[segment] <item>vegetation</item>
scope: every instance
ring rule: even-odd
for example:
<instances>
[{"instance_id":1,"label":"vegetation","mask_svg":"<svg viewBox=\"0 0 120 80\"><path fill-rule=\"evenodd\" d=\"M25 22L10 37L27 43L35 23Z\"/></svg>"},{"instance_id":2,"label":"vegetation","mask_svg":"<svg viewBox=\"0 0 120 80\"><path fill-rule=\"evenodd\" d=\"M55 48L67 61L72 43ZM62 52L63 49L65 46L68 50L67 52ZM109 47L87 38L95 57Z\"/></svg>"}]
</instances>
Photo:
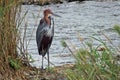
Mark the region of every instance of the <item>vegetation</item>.
<instances>
[{"instance_id":1,"label":"vegetation","mask_svg":"<svg viewBox=\"0 0 120 80\"><path fill-rule=\"evenodd\" d=\"M120 26L119 25L115 25L114 28L114 29L120 36Z\"/></svg>"},{"instance_id":2,"label":"vegetation","mask_svg":"<svg viewBox=\"0 0 120 80\"><path fill-rule=\"evenodd\" d=\"M6 80L9 78L10 79L13 74L12 72L11 74L10 64L15 67L12 62L14 62L10 59L14 59L14 61L17 57L17 36L16 38L17 34L16 21L16 14L18 7L17 3L19 2L16 0L1 0L0 3L0 65L1 63L0 69L0 73L1 71L0 75L4 77L1 77L0 78L1 80L5 79ZM9 58L10 57L12 58ZM3 75L4 73L4 76Z\"/></svg>"},{"instance_id":3,"label":"vegetation","mask_svg":"<svg viewBox=\"0 0 120 80\"><path fill-rule=\"evenodd\" d=\"M115 57L116 53L119 53L120 51L120 49L116 49L109 47L108 47L106 43L100 39L97 39L93 37L93 39L94 39L100 42L101 44L101 46L93 47L91 43L86 43L86 44L88 47L88 49L82 49L78 50L75 56L76 62L74 68L75 69L68 69L66 72L66 73L68 80L119 80L120 78L120 64L118 62L117 57ZM116 26L115 24L114 28L116 32L117 31L119 35L119 32L120 26Z\"/></svg>"},{"instance_id":4,"label":"vegetation","mask_svg":"<svg viewBox=\"0 0 120 80\"><path fill-rule=\"evenodd\" d=\"M30 78L27 78L28 72L29 74L30 67L25 66L25 64L29 63L25 51L23 47L24 47L23 44L24 46L24 41L21 40L21 37L19 33L20 32L19 29L21 23L23 19L22 20L19 16L21 12L20 13L21 9L21 5L19 4L19 0L0 0L0 65L1 63L0 70L0 80L26 80ZM20 44L20 45L17 44L21 43ZM24 73L26 74L23 74Z\"/></svg>"}]
</instances>

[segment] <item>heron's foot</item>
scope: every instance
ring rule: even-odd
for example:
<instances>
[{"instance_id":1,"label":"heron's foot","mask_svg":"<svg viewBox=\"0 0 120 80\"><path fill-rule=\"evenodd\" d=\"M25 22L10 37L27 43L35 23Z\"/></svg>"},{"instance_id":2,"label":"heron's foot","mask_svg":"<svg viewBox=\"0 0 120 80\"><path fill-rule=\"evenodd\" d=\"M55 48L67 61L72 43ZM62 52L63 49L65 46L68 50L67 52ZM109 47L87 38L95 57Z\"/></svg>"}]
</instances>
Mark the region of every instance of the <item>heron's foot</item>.
<instances>
[{"instance_id":1,"label":"heron's foot","mask_svg":"<svg viewBox=\"0 0 120 80\"><path fill-rule=\"evenodd\" d=\"M44 69L40 69L40 72L43 73L47 70Z\"/></svg>"},{"instance_id":2,"label":"heron's foot","mask_svg":"<svg viewBox=\"0 0 120 80\"><path fill-rule=\"evenodd\" d=\"M41 68L42 69L44 69L42 65Z\"/></svg>"},{"instance_id":3,"label":"heron's foot","mask_svg":"<svg viewBox=\"0 0 120 80\"><path fill-rule=\"evenodd\" d=\"M45 70L45 68L41 67L40 70L42 72L46 71Z\"/></svg>"}]
</instances>

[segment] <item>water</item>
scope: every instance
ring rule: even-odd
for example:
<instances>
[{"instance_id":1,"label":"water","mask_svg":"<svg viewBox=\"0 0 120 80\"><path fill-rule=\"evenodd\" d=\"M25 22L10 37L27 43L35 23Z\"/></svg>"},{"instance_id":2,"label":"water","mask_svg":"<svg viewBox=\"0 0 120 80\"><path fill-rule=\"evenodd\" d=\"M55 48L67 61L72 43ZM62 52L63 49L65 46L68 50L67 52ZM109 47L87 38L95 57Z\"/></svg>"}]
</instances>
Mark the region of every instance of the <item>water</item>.
<instances>
[{"instance_id":1,"label":"water","mask_svg":"<svg viewBox=\"0 0 120 80\"><path fill-rule=\"evenodd\" d=\"M104 32L112 41L113 43L117 48L120 44L120 38L118 34L113 31L113 26L116 24L120 25L120 1L108 2L104 2L88 1L84 1L86 2L78 3L74 2L61 4L49 5L45 6L29 5L23 5L22 8L22 14L24 14L28 9L28 12L23 23L26 23L28 27L27 30L27 44L30 39L30 41L28 47L28 51L32 56L34 60L37 60L33 63L32 64L33 66L40 67L41 65L41 56L38 55L38 54L35 37L36 35L36 30L39 23L39 21L42 17L43 16L42 11L47 8L50 8L53 12L58 14L61 15L61 18L54 17L55 21L55 34L52 45L50 49L50 60L54 65L52 66L57 66L70 63L74 63L74 58L70 56L63 56L65 55L69 55L70 53L68 49L64 49L61 44L60 41L64 39L73 51L73 46L76 46L76 48L82 48L83 46L80 41L78 37L78 33L84 38L84 42L85 42L89 41L93 43L94 46L98 46L100 44L99 42L94 40L93 42L90 37L91 36L95 36L93 37L99 38L99 37L105 41L109 44L109 41L103 36L102 32ZM45 66L47 65L47 61L45 60L44 64ZM22 27L21 30L24 29L24 27Z\"/></svg>"}]
</instances>

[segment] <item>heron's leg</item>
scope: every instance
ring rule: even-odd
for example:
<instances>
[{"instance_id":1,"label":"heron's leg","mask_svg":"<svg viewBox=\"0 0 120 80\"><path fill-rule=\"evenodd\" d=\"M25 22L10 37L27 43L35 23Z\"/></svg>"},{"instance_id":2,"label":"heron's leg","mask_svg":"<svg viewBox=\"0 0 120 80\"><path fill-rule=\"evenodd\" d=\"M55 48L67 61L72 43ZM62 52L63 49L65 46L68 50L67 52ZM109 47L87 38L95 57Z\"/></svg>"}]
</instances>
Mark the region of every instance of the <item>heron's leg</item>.
<instances>
[{"instance_id":1,"label":"heron's leg","mask_svg":"<svg viewBox=\"0 0 120 80\"><path fill-rule=\"evenodd\" d=\"M49 51L47 52L48 62L48 70L50 66L49 55Z\"/></svg>"},{"instance_id":2,"label":"heron's leg","mask_svg":"<svg viewBox=\"0 0 120 80\"><path fill-rule=\"evenodd\" d=\"M42 64L41 69L43 69L43 63L44 57L42 55Z\"/></svg>"}]
</instances>

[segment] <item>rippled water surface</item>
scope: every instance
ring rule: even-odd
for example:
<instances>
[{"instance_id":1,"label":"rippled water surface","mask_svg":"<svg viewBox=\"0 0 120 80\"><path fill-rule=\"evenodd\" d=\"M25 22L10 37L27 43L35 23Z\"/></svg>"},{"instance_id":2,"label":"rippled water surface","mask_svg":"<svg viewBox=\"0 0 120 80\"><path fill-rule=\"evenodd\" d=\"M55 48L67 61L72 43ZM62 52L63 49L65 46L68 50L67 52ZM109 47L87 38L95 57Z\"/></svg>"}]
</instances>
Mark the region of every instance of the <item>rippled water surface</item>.
<instances>
[{"instance_id":1,"label":"rippled water surface","mask_svg":"<svg viewBox=\"0 0 120 80\"><path fill-rule=\"evenodd\" d=\"M38 60L31 65L33 65L39 67L41 66L41 56L38 55L38 54L35 37L36 35L36 30L39 23L39 21L43 16L42 11L47 8L49 8L54 12L62 16L61 17L61 18L54 17L55 23L55 34L52 45L50 49L50 61L56 66L69 63L73 63L74 61L73 57L67 56L63 56L71 53L67 50L68 49L62 50L64 49L61 45L60 41L63 39L66 40L71 49L73 46L73 45L79 48L83 47L78 37L78 33L84 38L84 42L90 41L92 42L94 46L98 46L100 43L94 40L95 41L91 41L90 36L95 36L93 37L99 38L99 37L108 43L109 43L107 39L103 36L102 32L103 32L111 39L114 44L114 45L118 47L120 44L120 37L113 31L113 27L115 24L119 24L120 26L120 3L119 1L113 2L102 2L88 1L84 1L86 2L78 3L74 2L61 4L50 5L46 6L28 5L23 5L22 8L22 14L24 14L28 9L28 12L25 18L25 21L24 21L27 25L27 41L31 40L30 41L28 47L28 51L32 56L34 60ZM45 65L47 65L47 61L45 59ZM21 30L25 28L23 27L22 27Z\"/></svg>"}]
</instances>

